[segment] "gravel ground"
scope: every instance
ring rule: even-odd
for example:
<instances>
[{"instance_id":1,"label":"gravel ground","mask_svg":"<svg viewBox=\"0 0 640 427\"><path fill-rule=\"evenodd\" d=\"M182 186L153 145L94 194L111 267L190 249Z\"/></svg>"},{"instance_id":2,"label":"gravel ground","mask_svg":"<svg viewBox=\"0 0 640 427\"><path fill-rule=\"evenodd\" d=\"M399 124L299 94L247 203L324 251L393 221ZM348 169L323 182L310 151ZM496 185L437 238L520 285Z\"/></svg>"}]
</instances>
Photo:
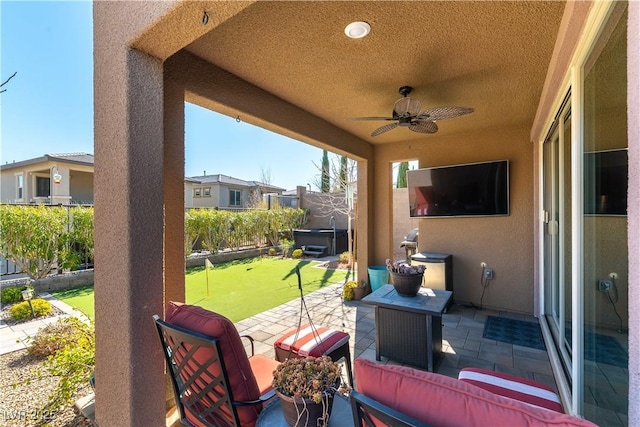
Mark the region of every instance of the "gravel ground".
<instances>
[{"instance_id":1,"label":"gravel ground","mask_svg":"<svg viewBox=\"0 0 640 427\"><path fill-rule=\"evenodd\" d=\"M38 378L41 360L29 356L25 349L0 356L0 426L70 426L91 426L90 422L80 415L76 414L72 405L59 412L44 412L41 408L45 406L48 396L56 388L58 378L48 375ZM81 397L91 392L89 386L76 397Z\"/></svg>"},{"instance_id":2,"label":"gravel ground","mask_svg":"<svg viewBox=\"0 0 640 427\"><path fill-rule=\"evenodd\" d=\"M81 415L77 415L72 405L58 412L46 412L42 410L58 382L58 378L45 373L40 379L38 372L42 371L41 364L42 360L28 355L26 350L22 350L0 355L0 427L37 426L65 427L91 426L90 422ZM0 311L0 318L10 325L23 322L14 322L8 318L8 311L11 305L4 305ZM92 392L89 386L78 394L76 398L82 397ZM63 313L54 306L51 316Z\"/></svg>"}]
</instances>

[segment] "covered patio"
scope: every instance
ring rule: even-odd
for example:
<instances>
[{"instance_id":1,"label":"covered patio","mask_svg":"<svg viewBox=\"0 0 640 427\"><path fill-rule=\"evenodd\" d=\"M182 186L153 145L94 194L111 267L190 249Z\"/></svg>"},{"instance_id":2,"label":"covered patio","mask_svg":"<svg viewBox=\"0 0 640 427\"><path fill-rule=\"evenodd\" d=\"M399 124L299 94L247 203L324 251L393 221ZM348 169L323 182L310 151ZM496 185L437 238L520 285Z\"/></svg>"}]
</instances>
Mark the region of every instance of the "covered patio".
<instances>
[{"instance_id":1,"label":"covered patio","mask_svg":"<svg viewBox=\"0 0 640 427\"><path fill-rule=\"evenodd\" d=\"M585 327L619 328L596 281L615 272L623 306L619 329L628 340L629 360L621 390L629 400L628 410L619 423L640 423L639 344L637 311L625 309L637 306L640 297L638 260L640 235L640 125L640 5L634 2L347 2L94 2L95 186L96 421L101 425L161 425L165 420L167 391L162 358L151 316L162 312L167 300L184 301L184 102L190 102L358 161L357 276L365 280L368 266L380 264L393 255L392 163L417 159L421 168L509 159L509 216L421 219L418 252L453 253L454 300L462 305L484 300L485 311L535 317L557 348L549 351L548 362L567 411L597 420L603 414L600 390L588 388L599 380L583 357ZM583 214L582 163L586 151L628 149L628 215L590 220ZM413 132L404 125L372 137L370 133L387 122L348 120L360 116L390 117L400 87L410 85L425 109L450 106L473 108L475 113L449 120L438 120L436 133ZM451 348L457 351L441 369L458 369L466 357L468 341L485 312L462 311L445 319L444 337L451 326ZM566 204L559 210L563 237L551 251L545 236L555 235L546 202L547 176L554 177ZM566 137L566 175L549 173L546 146L557 132ZM370 344L357 328L370 322L360 305L341 320L348 328L355 321L355 350L367 358ZM343 29L352 21L366 21L372 28L367 38L347 38ZM477 280L483 261L496 273L486 292ZM593 251L587 244L599 230L609 230ZM607 115L607 122L589 125L591 118Z\"/></svg>"}]
</instances>

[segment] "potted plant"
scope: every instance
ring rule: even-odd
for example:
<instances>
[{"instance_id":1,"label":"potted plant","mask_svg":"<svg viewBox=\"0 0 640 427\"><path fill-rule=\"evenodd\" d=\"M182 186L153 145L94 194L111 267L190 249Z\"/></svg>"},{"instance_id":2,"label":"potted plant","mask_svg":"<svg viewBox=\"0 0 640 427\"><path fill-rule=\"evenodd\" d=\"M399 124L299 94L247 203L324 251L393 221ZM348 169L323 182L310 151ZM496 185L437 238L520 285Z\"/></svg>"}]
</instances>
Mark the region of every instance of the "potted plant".
<instances>
[{"instance_id":1,"label":"potted plant","mask_svg":"<svg viewBox=\"0 0 640 427\"><path fill-rule=\"evenodd\" d=\"M423 265L410 265L403 261L397 261L393 262L388 258L385 263L390 274L392 283L397 293L402 296L413 297L417 294L422 284L424 271L427 268Z\"/></svg>"},{"instance_id":2,"label":"potted plant","mask_svg":"<svg viewBox=\"0 0 640 427\"><path fill-rule=\"evenodd\" d=\"M353 280L345 283L342 292L342 296L344 300L359 300L368 294L368 287L366 282L362 281L358 282L358 281Z\"/></svg>"},{"instance_id":3,"label":"potted plant","mask_svg":"<svg viewBox=\"0 0 640 427\"><path fill-rule=\"evenodd\" d=\"M326 355L316 358L311 357L303 358L290 358L278 366L274 373L273 388L280 399L285 419L291 426L301 427L312 426L327 426L335 393L339 391L344 392L346 387L340 387L341 371L339 365Z\"/></svg>"}]
</instances>

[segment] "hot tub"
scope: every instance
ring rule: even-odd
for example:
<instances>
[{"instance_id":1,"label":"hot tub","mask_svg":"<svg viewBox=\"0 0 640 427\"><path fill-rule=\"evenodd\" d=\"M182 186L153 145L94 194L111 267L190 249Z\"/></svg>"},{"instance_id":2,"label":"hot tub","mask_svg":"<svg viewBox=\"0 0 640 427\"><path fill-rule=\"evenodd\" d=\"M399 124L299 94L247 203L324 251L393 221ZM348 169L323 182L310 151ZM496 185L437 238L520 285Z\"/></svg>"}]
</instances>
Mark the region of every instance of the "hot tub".
<instances>
[{"instance_id":1,"label":"hot tub","mask_svg":"<svg viewBox=\"0 0 640 427\"><path fill-rule=\"evenodd\" d=\"M297 229L293 231L295 243L296 247L309 246L325 246L327 255L332 255L334 233L334 229L329 228L325 229L316 228L314 229ZM335 229L335 244L336 255L348 250L348 229Z\"/></svg>"}]
</instances>

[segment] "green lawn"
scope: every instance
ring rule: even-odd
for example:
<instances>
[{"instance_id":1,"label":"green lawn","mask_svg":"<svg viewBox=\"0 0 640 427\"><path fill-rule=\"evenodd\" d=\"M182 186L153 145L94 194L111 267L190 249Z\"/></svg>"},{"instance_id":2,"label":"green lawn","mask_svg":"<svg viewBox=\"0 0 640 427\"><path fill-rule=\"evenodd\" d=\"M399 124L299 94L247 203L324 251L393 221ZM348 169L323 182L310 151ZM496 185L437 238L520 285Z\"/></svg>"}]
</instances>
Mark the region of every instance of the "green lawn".
<instances>
[{"instance_id":1,"label":"green lawn","mask_svg":"<svg viewBox=\"0 0 640 427\"><path fill-rule=\"evenodd\" d=\"M235 322L300 297L295 270L297 265L300 269L304 294L306 294L336 283L342 283L346 280L347 272L343 270L331 270L313 267L319 263L303 260L298 260L262 257L235 261L216 265L207 272L203 267L188 270L186 276L186 302L223 314ZM83 311L93 318L93 286L51 293L70 305ZM207 275L209 293L207 294Z\"/></svg>"}]
</instances>

